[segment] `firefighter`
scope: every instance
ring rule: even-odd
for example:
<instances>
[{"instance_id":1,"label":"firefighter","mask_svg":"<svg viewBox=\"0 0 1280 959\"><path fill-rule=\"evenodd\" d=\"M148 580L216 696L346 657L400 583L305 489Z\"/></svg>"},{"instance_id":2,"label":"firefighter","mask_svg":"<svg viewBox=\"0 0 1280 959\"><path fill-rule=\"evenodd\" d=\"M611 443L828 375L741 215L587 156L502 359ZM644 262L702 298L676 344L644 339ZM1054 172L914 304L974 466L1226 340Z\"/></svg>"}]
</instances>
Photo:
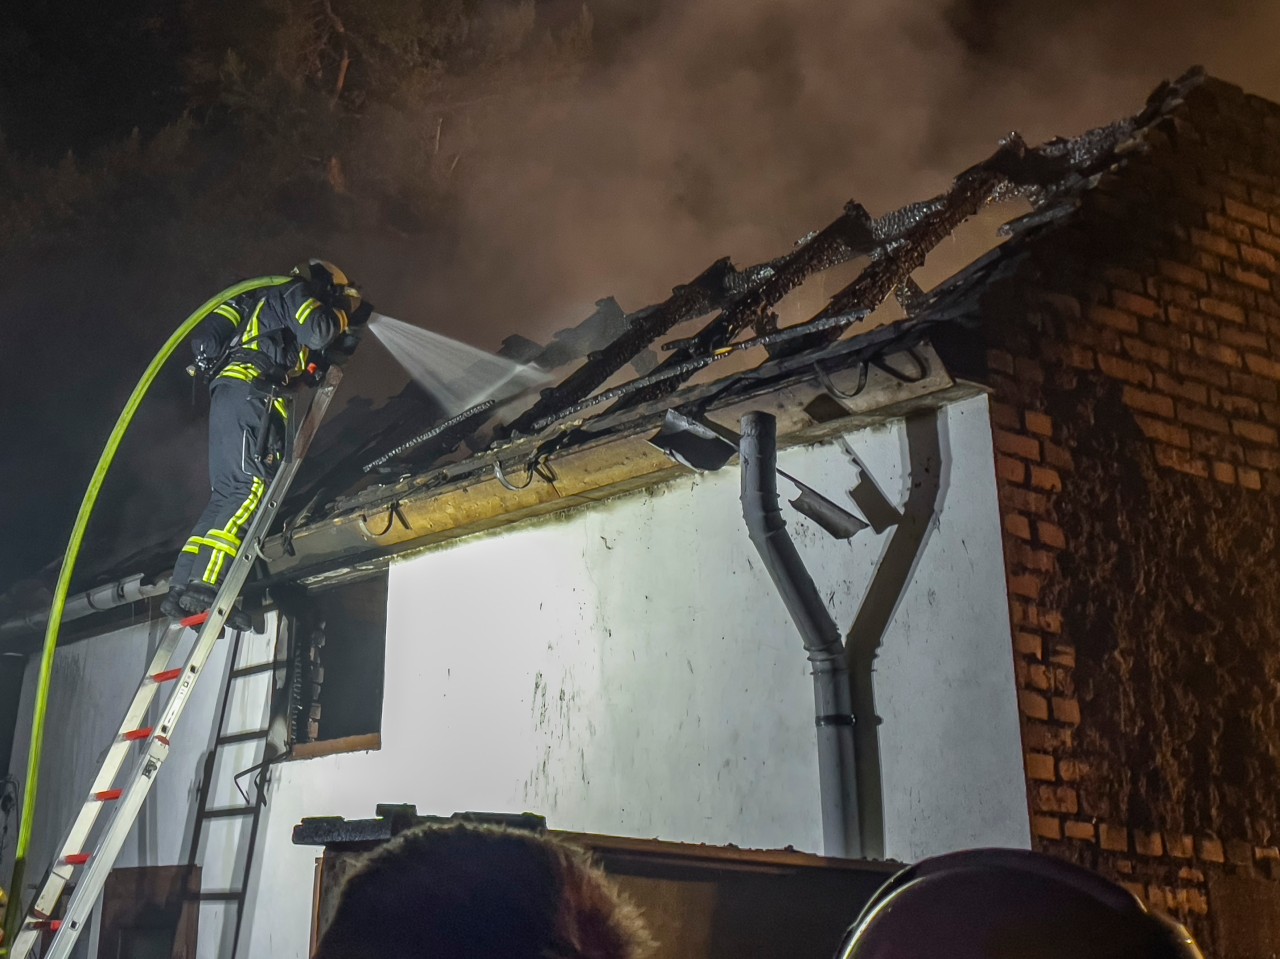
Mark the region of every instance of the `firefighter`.
<instances>
[{"instance_id":1,"label":"firefighter","mask_svg":"<svg viewBox=\"0 0 1280 959\"><path fill-rule=\"evenodd\" d=\"M209 609L281 458L288 410L282 393L301 384L315 385L330 365L350 355L358 340L357 331L368 319L372 309L344 273L330 262L314 259L295 268L288 277L264 277L256 287L214 307L191 338L196 360L189 371L210 381L209 470L212 496L176 560L161 612L173 619L182 620ZM240 629L248 626L244 614L237 611L229 621Z\"/></svg>"}]
</instances>

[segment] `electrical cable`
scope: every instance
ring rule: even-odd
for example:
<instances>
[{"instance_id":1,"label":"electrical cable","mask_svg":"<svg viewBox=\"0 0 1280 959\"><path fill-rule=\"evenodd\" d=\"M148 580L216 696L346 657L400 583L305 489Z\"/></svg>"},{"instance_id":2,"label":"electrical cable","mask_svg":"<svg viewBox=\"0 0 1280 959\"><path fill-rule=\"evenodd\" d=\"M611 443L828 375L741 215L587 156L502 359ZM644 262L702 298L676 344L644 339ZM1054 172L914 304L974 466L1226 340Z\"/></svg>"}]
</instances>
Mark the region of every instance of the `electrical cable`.
<instances>
[{"instance_id":1,"label":"electrical cable","mask_svg":"<svg viewBox=\"0 0 1280 959\"><path fill-rule=\"evenodd\" d=\"M72 577L87 527L108 471L140 405L163 366L177 349L219 304L253 290L282 285L296 278L289 276L267 276L243 281L215 295L189 316L171 335L147 367L122 410L104 447L83 498L66 549L51 604L36 684L31 736L10 891L10 902L5 924L5 943L13 942L25 915L25 906L21 901L27 854L32 839L43 738L54 661L62 617Z\"/></svg>"}]
</instances>

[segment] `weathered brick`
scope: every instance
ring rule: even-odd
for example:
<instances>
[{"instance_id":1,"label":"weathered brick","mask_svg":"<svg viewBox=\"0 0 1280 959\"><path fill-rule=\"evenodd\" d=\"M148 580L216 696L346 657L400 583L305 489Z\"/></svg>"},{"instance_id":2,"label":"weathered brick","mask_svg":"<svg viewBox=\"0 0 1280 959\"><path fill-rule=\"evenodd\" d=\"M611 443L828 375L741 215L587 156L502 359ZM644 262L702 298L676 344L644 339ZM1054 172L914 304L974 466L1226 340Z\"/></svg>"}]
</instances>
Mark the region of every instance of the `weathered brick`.
<instances>
[{"instance_id":1,"label":"weathered brick","mask_svg":"<svg viewBox=\"0 0 1280 959\"><path fill-rule=\"evenodd\" d=\"M1141 334L1145 341L1156 344L1172 350L1186 350L1190 348L1191 341L1189 332L1159 320L1149 320L1143 322L1141 326Z\"/></svg>"},{"instance_id":2,"label":"weathered brick","mask_svg":"<svg viewBox=\"0 0 1280 959\"><path fill-rule=\"evenodd\" d=\"M1232 371L1221 365L1193 355L1180 355L1175 358L1175 370L1184 377L1200 381L1207 384L1227 389L1231 384Z\"/></svg>"},{"instance_id":3,"label":"weathered brick","mask_svg":"<svg viewBox=\"0 0 1280 959\"><path fill-rule=\"evenodd\" d=\"M1258 247L1244 245L1240 246L1241 259L1245 264L1258 269L1263 273L1274 274L1280 271L1280 262L1274 254Z\"/></svg>"},{"instance_id":4,"label":"weathered brick","mask_svg":"<svg viewBox=\"0 0 1280 959\"><path fill-rule=\"evenodd\" d=\"M1060 527L1052 523L1040 520L1036 525L1036 531L1039 541L1045 545L1057 549L1062 549L1066 547L1065 534Z\"/></svg>"},{"instance_id":5,"label":"weathered brick","mask_svg":"<svg viewBox=\"0 0 1280 959\"><path fill-rule=\"evenodd\" d=\"M1089 768L1083 761L1076 759L1064 759L1058 762L1058 771L1062 780L1066 782L1076 782L1082 780L1088 774Z\"/></svg>"},{"instance_id":6,"label":"weathered brick","mask_svg":"<svg viewBox=\"0 0 1280 959\"><path fill-rule=\"evenodd\" d=\"M1257 231L1256 230L1254 240L1258 246L1280 254L1280 231L1273 230L1269 232Z\"/></svg>"},{"instance_id":7,"label":"weathered brick","mask_svg":"<svg viewBox=\"0 0 1280 959\"><path fill-rule=\"evenodd\" d=\"M1054 697L1052 703L1053 716L1055 720L1071 725L1079 725L1081 717L1078 700L1059 697Z\"/></svg>"},{"instance_id":8,"label":"weathered brick","mask_svg":"<svg viewBox=\"0 0 1280 959\"><path fill-rule=\"evenodd\" d=\"M1216 341L1198 337L1193 337L1193 351L1198 355L1227 366L1238 367L1244 365L1240 352Z\"/></svg>"},{"instance_id":9,"label":"weathered brick","mask_svg":"<svg viewBox=\"0 0 1280 959\"><path fill-rule=\"evenodd\" d=\"M1257 418L1260 414L1260 406L1256 400L1215 389L1210 389L1208 395L1208 402L1210 406L1232 416L1242 416L1246 418Z\"/></svg>"},{"instance_id":10,"label":"weathered brick","mask_svg":"<svg viewBox=\"0 0 1280 959\"><path fill-rule=\"evenodd\" d=\"M1041 637L1033 633L1025 631L1018 631L1014 638L1014 648L1017 653L1037 659L1041 659L1043 654L1043 646Z\"/></svg>"},{"instance_id":11,"label":"weathered brick","mask_svg":"<svg viewBox=\"0 0 1280 959\"><path fill-rule=\"evenodd\" d=\"M1115 356L1100 353L1097 358L1099 369L1108 376L1121 381L1143 386L1150 387L1153 381L1152 373L1146 366Z\"/></svg>"},{"instance_id":12,"label":"weathered brick","mask_svg":"<svg viewBox=\"0 0 1280 959\"><path fill-rule=\"evenodd\" d=\"M1178 261L1170 260L1159 260L1158 269L1161 274L1186 286L1203 291L1207 290L1207 280L1203 271Z\"/></svg>"},{"instance_id":13,"label":"weathered brick","mask_svg":"<svg viewBox=\"0 0 1280 959\"><path fill-rule=\"evenodd\" d=\"M1128 831L1123 827L1103 823L1098 825L1099 842L1104 850L1119 852L1126 852L1128 848Z\"/></svg>"},{"instance_id":14,"label":"weathered brick","mask_svg":"<svg viewBox=\"0 0 1280 959\"><path fill-rule=\"evenodd\" d=\"M1262 489L1262 481L1261 474L1256 470L1252 468L1238 465L1237 469L1238 481L1241 486L1247 489L1257 491Z\"/></svg>"},{"instance_id":15,"label":"weathered brick","mask_svg":"<svg viewBox=\"0 0 1280 959\"><path fill-rule=\"evenodd\" d=\"M1206 224L1216 233L1240 243L1251 243L1253 238L1252 231L1248 225L1238 220L1233 220L1217 213L1207 213L1205 219Z\"/></svg>"},{"instance_id":16,"label":"weathered brick","mask_svg":"<svg viewBox=\"0 0 1280 959\"><path fill-rule=\"evenodd\" d=\"M1021 574L1009 577L1009 589L1012 594L1025 597L1033 600L1039 597L1042 587L1041 577L1031 574Z\"/></svg>"},{"instance_id":17,"label":"weathered brick","mask_svg":"<svg viewBox=\"0 0 1280 959\"><path fill-rule=\"evenodd\" d=\"M1064 831L1067 838L1072 840L1092 842L1096 837L1096 828L1092 822L1080 820L1067 820L1064 824Z\"/></svg>"},{"instance_id":18,"label":"weathered brick","mask_svg":"<svg viewBox=\"0 0 1280 959\"><path fill-rule=\"evenodd\" d=\"M1102 324L1125 333L1137 333L1139 329L1139 321L1137 317L1128 313L1115 309L1099 306L1094 306L1089 309L1087 316L1090 321Z\"/></svg>"},{"instance_id":19,"label":"weathered brick","mask_svg":"<svg viewBox=\"0 0 1280 959\"><path fill-rule=\"evenodd\" d=\"M1280 380L1280 362L1267 356L1252 354L1245 354L1244 363L1251 372L1275 380Z\"/></svg>"},{"instance_id":20,"label":"weathered brick","mask_svg":"<svg viewBox=\"0 0 1280 959\"><path fill-rule=\"evenodd\" d=\"M1162 856L1164 851L1162 838L1159 832L1147 833L1135 830L1133 836L1134 850L1139 855L1153 857Z\"/></svg>"},{"instance_id":21,"label":"weathered brick","mask_svg":"<svg viewBox=\"0 0 1280 959\"><path fill-rule=\"evenodd\" d=\"M1122 391L1123 402L1132 409L1162 417L1173 418L1174 414L1174 403L1169 397L1145 391L1126 385Z\"/></svg>"},{"instance_id":22,"label":"weathered brick","mask_svg":"<svg viewBox=\"0 0 1280 959\"><path fill-rule=\"evenodd\" d=\"M1224 324L1218 332L1218 338L1224 344L1244 350L1264 351L1268 349L1267 337L1263 334L1250 330ZM1244 362L1248 363L1247 355Z\"/></svg>"},{"instance_id":23,"label":"weathered brick","mask_svg":"<svg viewBox=\"0 0 1280 959\"><path fill-rule=\"evenodd\" d=\"M1041 784L1035 787L1032 794L1033 798L1032 807L1040 811L1067 814L1075 814L1079 808L1077 792L1073 787Z\"/></svg>"},{"instance_id":24,"label":"weathered brick","mask_svg":"<svg viewBox=\"0 0 1280 959\"><path fill-rule=\"evenodd\" d=\"M1163 347L1153 345L1135 337L1122 337L1122 345L1124 352L1138 362L1145 363L1165 368L1169 367L1171 360L1171 352Z\"/></svg>"},{"instance_id":25,"label":"weathered brick","mask_svg":"<svg viewBox=\"0 0 1280 959\"><path fill-rule=\"evenodd\" d=\"M1026 765L1028 777L1034 780L1052 782L1056 779L1054 758L1047 754L1031 752L1026 755Z\"/></svg>"},{"instance_id":26,"label":"weathered brick","mask_svg":"<svg viewBox=\"0 0 1280 959\"><path fill-rule=\"evenodd\" d=\"M1166 309L1166 317L1174 327L1194 333L1203 333L1207 328L1206 318L1197 304L1194 308L1187 308L1169 305Z\"/></svg>"},{"instance_id":27,"label":"weathered brick","mask_svg":"<svg viewBox=\"0 0 1280 959\"><path fill-rule=\"evenodd\" d=\"M1042 694L1023 689L1018 691L1018 699L1020 708L1024 715L1032 719L1047 720L1049 716L1049 708L1048 699Z\"/></svg>"},{"instance_id":28,"label":"weathered brick","mask_svg":"<svg viewBox=\"0 0 1280 959\"><path fill-rule=\"evenodd\" d=\"M1240 305L1217 298L1203 297L1200 301L1200 309L1206 313L1231 322L1245 324L1245 311Z\"/></svg>"},{"instance_id":29,"label":"weathered brick","mask_svg":"<svg viewBox=\"0 0 1280 959\"><path fill-rule=\"evenodd\" d=\"M1145 885L1141 882L1130 880L1121 880L1118 884L1131 894L1141 900L1145 898L1146 889Z\"/></svg>"},{"instance_id":30,"label":"weathered brick","mask_svg":"<svg viewBox=\"0 0 1280 959\"><path fill-rule=\"evenodd\" d=\"M1265 470L1280 470L1280 451L1272 449L1259 449L1255 447L1247 449L1244 458L1250 465Z\"/></svg>"},{"instance_id":31,"label":"weathered brick","mask_svg":"<svg viewBox=\"0 0 1280 959\"><path fill-rule=\"evenodd\" d=\"M1208 902L1205 894L1195 889L1180 888L1176 891L1178 911L1201 916L1208 914Z\"/></svg>"},{"instance_id":32,"label":"weathered brick","mask_svg":"<svg viewBox=\"0 0 1280 959\"><path fill-rule=\"evenodd\" d=\"M1066 666L1074 666L1076 661L1076 653L1074 645L1070 642L1058 638L1052 644L1050 657L1052 662Z\"/></svg>"},{"instance_id":33,"label":"weathered brick","mask_svg":"<svg viewBox=\"0 0 1280 959\"><path fill-rule=\"evenodd\" d=\"M1244 461L1245 449L1241 442L1229 435L1196 430L1192 435L1192 451L1195 455L1210 457L1232 462Z\"/></svg>"},{"instance_id":34,"label":"weathered brick","mask_svg":"<svg viewBox=\"0 0 1280 959\"><path fill-rule=\"evenodd\" d=\"M1214 837L1204 837L1196 840L1196 849L1198 858L1208 862L1225 863L1225 852L1222 842Z\"/></svg>"},{"instance_id":35,"label":"weathered brick","mask_svg":"<svg viewBox=\"0 0 1280 959\"><path fill-rule=\"evenodd\" d=\"M1043 460L1049 465L1061 471L1069 471L1074 469L1074 462L1070 451L1065 447L1046 440L1042 444L1042 452Z\"/></svg>"},{"instance_id":36,"label":"weathered brick","mask_svg":"<svg viewBox=\"0 0 1280 959\"><path fill-rule=\"evenodd\" d=\"M1050 437L1053 433L1053 423L1051 417L1041 412L1028 410L1023 413L1027 431L1045 437Z\"/></svg>"},{"instance_id":37,"label":"weathered brick","mask_svg":"<svg viewBox=\"0 0 1280 959\"><path fill-rule=\"evenodd\" d=\"M1254 848L1254 855L1257 860L1280 860L1280 848L1273 846L1259 846Z\"/></svg>"},{"instance_id":38,"label":"weathered brick","mask_svg":"<svg viewBox=\"0 0 1280 959\"><path fill-rule=\"evenodd\" d=\"M1235 243L1227 239L1206 230L1192 229L1189 234L1191 242L1198 247L1225 259L1238 259L1238 251Z\"/></svg>"},{"instance_id":39,"label":"weathered brick","mask_svg":"<svg viewBox=\"0 0 1280 959\"><path fill-rule=\"evenodd\" d=\"M1269 294L1273 286L1269 277L1248 269L1240 268L1228 263L1224 265L1224 273L1229 279Z\"/></svg>"},{"instance_id":40,"label":"weathered brick","mask_svg":"<svg viewBox=\"0 0 1280 959\"><path fill-rule=\"evenodd\" d=\"M1199 383L1187 381L1161 372L1156 372L1154 379L1154 386L1157 391L1203 404L1207 401L1209 391L1207 387Z\"/></svg>"},{"instance_id":41,"label":"weathered brick","mask_svg":"<svg viewBox=\"0 0 1280 959\"><path fill-rule=\"evenodd\" d=\"M1002 428L1017 430L1020 425L1020 416L1017 408L1010 404L996 401L992 401L990 405L991 418L994 426Z\"/></svg>"},{"instance_id":42,"label":"weathered brick","mask_svg":"<svg viewBox=\"0 0 1280 959\"><path fill-rule=\"evenodd\" d=\"M1020 484L1026 482L1027 472L1026 464L1021 460L1001 455L996 455L996 474L1000 479L1011 483Z\"/></svg>"},{"instance_id":43,"label":"weathered brick","mask_svg":"<svg viewBox=\"0 0 1280 959\"><path fill-rule=\"evenodd\" d=\"M1007 532L1016 537L1029 541L1031 538L1031 529L1030 524L1027 518L1018 514L1007 514L1004 519L1004 526Z\"/></svg>"},{"instance_id":44,"label":"weathered brick","mask_svg":"<svg viewBox=\"0 0 1280 959\"><path fill-rule=\"evenodd\" d=\"M1043 631L1057 635L1062 632L1063 620L1061 612L1054 610L1041 610L1037 609L1037 614L1036 621Z\"/></svg>"},{"instance_id":45,"label":"weathered brick","mask_svg":"<svg viewBox=\"0 0 1280 959\"><path fill-rule=\"evenodd\" d=\"M1035 836L1043 839L1056 841L1062 838L1061 820L1055 816L1036 815L1032 817L1032 831Z\"/></svg>"},{"instance_id":46,"label":"weathered brick","mask_svg":"<svg viewBox=\"0 0 1280 959\"><path fill-rule=\"evenodd\" d=\"M994 435L995 445L999 452L1029 460L1040 461L1040 445L1038 440L1032 437L1006 430L996 430Z\"/></svg>"},{"instance_id":47,"label":"weathered brick","mask_svg":"<svg viewBox=\"0 0 1280 959\"><path fill-rule=\"evenodd\" d=\"M1013 511L1036 514L1044 513L1048 507L1048 501L1045 494L1021 487L1007 486L1001 490L1001 498Z\"/></svg>"},{"instance_id":48,"label":"weathered brick","mask_svg":"<svg viewBox=\"0 0 1280 959\"><path fill-rule=\"evenodd\" d=\"M1034 549L1017 543L1016 560L1022 567L1042 573L1051 572L1055 567L1054 553L1043 550Z\"/></svg>"},{"instance_id":49,"label":"weathered brick","mask_svg":"<svg viewBox=\"0 0 1280 959\"><path fill-rule=\"evenodd\" d=\"M1151 318L1161 315L1161 307L1156 301L1144 296L1122 290L1113 290L1112 295L1112 302L1119 309L1138 316Z\"/></svg>"},{"instance_id":50,"label":"weathered brick","mask_svg":"<svg viewBox=\"0 0 1280 959\"><path fill-rule=\"evenodd\" d=\"M1158 444L1154 449L1154 455L1157 463L1162 466L1200 478L1207 478L1209 474L1207 461L1199 457L1194 456L1184 450Z\"/></svg>"},{"instance_id":51,"label":"weathered brick","mask_svg":"<svg viewBox=\"0 0 1280 959\"><path fill-rule=\"evenodd\" d=\"M1235 865L1246 865L1251 863L1253 858L1251 844L1240 839L1229 839L1225 844L1225 852L1227 861Z\"/></svg>"},{"instance_id":52,"label":"weathered brick","mask_svg":"<svg viewBox=\"0 0 1280 959\"><path fill-rule=\"evenodd\" d=\"M1272 427L1246 420L1234 420L1231 425L1233 433L1245 439L1264 445L1274 446L1277 442L1277 430Z\"/></svg>"},{"instance_id":53,"label":"weathered brick","mask_svg":"<svg viewBox=\"0 0 1280 959\"><path fill-rule=\"evenodd\" d=\"M1178 420L1184 424L1225 433L1230 431L1230 422L1226 417L1195 405L1186 403L1178 403L1177 416Z\"/></svg>"},{"instance_id":54,"label":"weathered brick","mask_svg":"<svg viewBox=\"0 0 1280 959\"><path fill-rule=\"evenodd\" d=\"M1216 461L1211 464L1211 474L1213 479L1224 484L1233 485L1236 480L1236 467L1232 464L1220 461Z\"/></svg>"},{"instance_id":55,"label":"weathered brick","mask_svg":"<svg viewBox=\"0 0 1280 959\"><path fill-rule=\"evenodd\" d=\"M1047 467L1033 465L1031 469L1030 482L1033 487L1050 491L1061 491L1062 487L1061 478L1057 471Z\"/></svg>"},{"instance_id":56,"label":"weathered brick","mask_svg":"<svg viewBox=\"0 0 1280 959\"><path fill-rule=\"evenodd\" d=\"M1188 859L1194 855L1194 844L1192 835L1166 835L1166 842L1169 855L1173 857ZM1180 878L1183 878L1180 871Z\"/></svg>"},{"instance_id":57,"label":"weathered brick","mask_svg":"<svg viewBox=\"0 0 1280 959\"><path fill-rule=\"evenodd\" d=\"M1226 214L1234 219L1265 230L1269 228L1269 217L1266 212L1255 207L1230 197L1225 197L1224 201Z\"/></svg>"},{"instance_id":58,"label":"weathered brick","mask_svg":"<svg viewBox=\"0 0 1280 959\"><path fill-rule=\"evenodd\" d=\"M1185 428L1165 421L1145 416L1135 416L1135 420L1144 434L1149 438L1173 446L1190 449L1191 444L1190 435Z\"/></svg>"},{"instance_id":59,"label":"weathered brick","mask_svg":"<svg viewBox=\"0 0 1280 959\"><path fill-rule=\"evenodd\" d=\"M1041 384L1044 379L1044 368L1038 361L1025 357L1015 357L1015 376L1022 384Z\"/></svg>"},{"instance_id":60,"label":"weathered brick","mask_svg":"<svg viewBox=\"0 0 1280 959\"><path fill-rule=\"evenodd\" d=\"M1237 392L1264 402L1275 402L1277 398L1277 385L1274 381L1256 374L1241 372L1230 372L1228 378L1228 384L1231 389Z\"/></svg>"},{"instance_id":61,"label":"weathered brick","mask_svg":"<svg viewBox=\"0 0 1280 959\"><path fill-rule=\"evenodd\" d=\"M1029 719L1024 728L1024 742L1027 748L1046 751L1072 748L1074 744L1074 731L1072 727L1052 726L1042 722L1034 722Z\"/></svg>"}]
</instances>

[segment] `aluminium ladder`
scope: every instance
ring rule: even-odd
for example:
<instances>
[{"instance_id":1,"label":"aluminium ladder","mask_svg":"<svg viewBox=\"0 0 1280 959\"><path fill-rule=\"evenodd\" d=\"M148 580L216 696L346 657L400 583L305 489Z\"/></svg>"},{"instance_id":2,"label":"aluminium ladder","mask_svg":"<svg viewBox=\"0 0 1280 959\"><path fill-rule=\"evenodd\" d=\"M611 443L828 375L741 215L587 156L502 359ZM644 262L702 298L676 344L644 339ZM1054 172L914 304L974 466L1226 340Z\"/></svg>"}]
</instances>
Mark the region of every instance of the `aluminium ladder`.
<instances>
[{"instance_id":1,"label":"aluminium ladder","mask_svg":"<svg viewBox=\"0 0 1280 959\"><path fill-rule=\"evenodd\" d=\"M304 420L290 438L282 461L209 610L168 627L145 673L79 813L53 861L9 949L9 959L28 959L44 934L53 933L43 959L68 959L161 767L170 752L170 738L258 555L263 541L306 454L342 376L340 367L333 367L315 394ZM184 628L199 629L185 665L175 669L169 665ZM158 723L154 726L139 726L162 685L170 690ZM135 742L143 746L143 754L118 786L116 780ZM61 918L54 918L56 906L71 878L78 878ZM110 809L105 825L91 841L95 824L104 809Z\"/></svg>"}]
</instances>

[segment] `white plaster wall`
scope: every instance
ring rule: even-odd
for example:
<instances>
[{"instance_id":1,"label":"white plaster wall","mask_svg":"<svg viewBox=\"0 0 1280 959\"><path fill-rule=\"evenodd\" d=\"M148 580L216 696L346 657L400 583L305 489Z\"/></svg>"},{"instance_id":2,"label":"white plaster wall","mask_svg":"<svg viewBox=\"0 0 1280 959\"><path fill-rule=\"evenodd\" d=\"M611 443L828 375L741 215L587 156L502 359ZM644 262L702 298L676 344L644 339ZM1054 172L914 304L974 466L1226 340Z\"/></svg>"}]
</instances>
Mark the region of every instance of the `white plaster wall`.
<instances>
[{"instance_id":1,"label":"white plaster wall","mask_svg":"<svg viewBox=\"0 0 1280 959\"><path fill-rule=\"evenodd\" d=\"M467 539L400 561L390 571L382 750L288 763L275 769L259 847L258 899L245 955L305 958L316 849L292 846L290 828L303 816L370 817L377 802L410 802L431 815L463 810L528 811L544 814L554 828L673 840L821 851L811 683L801 643L748 540L740 514L737 470L730 468L557 517ZM851 451L895 505L925 490L936 514L920 530L921 547L904 555L894 529L838 542L787 509L793 535L843 631L855 620L876 568L899 567L903 590L876 588L885 628L876 664L875 693L880 717L887 855L908 860L974 845L1028 846L1029 835L987 407L982 397L952 405L928 426L941 455L908 469L908 432L902 423L849 435L846 443L783 451L779 465L837 500L859 480ZM180 815L212 723L212 703L188 715L191 760L171 760L156 815L171 825ZM111 659L111 637L69 650L71 658ZM177 848L162 836L152 846L158 856ZM202 928L201 956L212 955Z\"/></svg>"}]
</instances>

